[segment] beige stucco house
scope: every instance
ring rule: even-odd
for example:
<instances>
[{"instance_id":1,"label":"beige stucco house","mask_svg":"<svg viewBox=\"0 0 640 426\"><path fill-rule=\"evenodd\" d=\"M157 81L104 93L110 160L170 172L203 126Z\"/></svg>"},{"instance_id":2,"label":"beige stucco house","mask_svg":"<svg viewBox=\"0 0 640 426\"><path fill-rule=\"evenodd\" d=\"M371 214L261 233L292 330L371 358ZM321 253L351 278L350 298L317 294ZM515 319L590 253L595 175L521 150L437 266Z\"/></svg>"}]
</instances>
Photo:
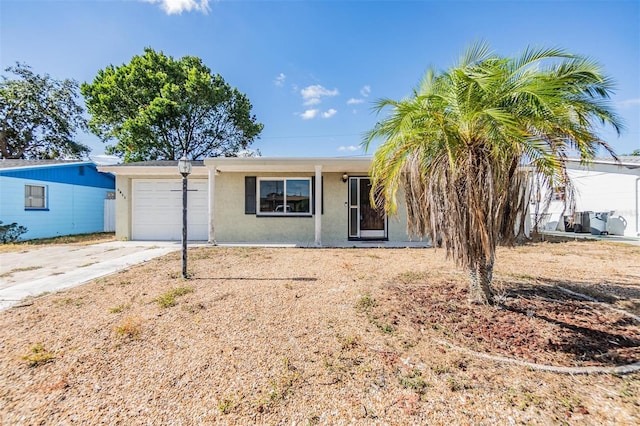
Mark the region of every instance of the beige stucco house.
<instances>
[{"instance_id":1,"label":"beige stucco house","mask_svg":"<svg viewBox=\"0 0 640 426\"><path fill-rule=\"evenodd\" d=\"M259 158L211 158L194 162L188 181L188 240L222 244L245 243L268 244L294 244L300 246L341 246L355 244L383 242L389 245L413 245L406 232L406 212L401 202L397 216L388 217L372 208L369 201L370 181L368 175L371 158ZM116 238L130 240L180 240L182 229L182 185L175 161L159 161L99 167L101 171L116 174Z\"/></svg>"}]
</instances>

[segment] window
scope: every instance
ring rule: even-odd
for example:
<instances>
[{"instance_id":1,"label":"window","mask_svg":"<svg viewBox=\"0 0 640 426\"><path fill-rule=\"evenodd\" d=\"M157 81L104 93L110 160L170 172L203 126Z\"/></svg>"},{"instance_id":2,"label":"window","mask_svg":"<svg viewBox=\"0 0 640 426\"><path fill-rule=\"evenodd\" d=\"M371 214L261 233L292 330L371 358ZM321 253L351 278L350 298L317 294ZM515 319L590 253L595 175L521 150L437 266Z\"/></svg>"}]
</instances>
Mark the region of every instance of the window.
<instances>
[{"instance_id":1,"label":"window","mask_svg":"<svg viewBox=\"0 0 640 426\"><path fill-rule=\"evenodd\" d=\"M46 209L46 187L38 185L25 185L25 209Z\"/></svg>"},{"instance_id":2,"label":"window","mask_svg":"<svg viewBox=\"0 0 640 426\"><path fill-rule=\"evenodd\" d=\"M266 178L264 179L258 179L258 214L271 215L311 215L311 178L290 178L286 179L282 178Z\"/></svg>"}]
</instances>

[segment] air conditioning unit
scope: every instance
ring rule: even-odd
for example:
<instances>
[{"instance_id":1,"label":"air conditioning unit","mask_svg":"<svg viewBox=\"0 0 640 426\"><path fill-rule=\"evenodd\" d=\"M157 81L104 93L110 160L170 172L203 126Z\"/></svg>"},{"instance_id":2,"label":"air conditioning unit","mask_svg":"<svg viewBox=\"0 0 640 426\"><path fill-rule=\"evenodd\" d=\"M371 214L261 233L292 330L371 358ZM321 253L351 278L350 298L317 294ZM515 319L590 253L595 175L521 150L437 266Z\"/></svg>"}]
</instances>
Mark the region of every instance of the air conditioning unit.
<instances>
[{"instance_id":1,"label":"air conditioning unit","mask_svg":"<svg viewBox=\"0 0 640 426\"><path fill-rule=\"evenodd\" d=\"M596 212L590 214L589 218L590 222L590 231L592 235L608 235L608 226L607 228L608 217L614 212Z\"/></svg>"}]
</instances>

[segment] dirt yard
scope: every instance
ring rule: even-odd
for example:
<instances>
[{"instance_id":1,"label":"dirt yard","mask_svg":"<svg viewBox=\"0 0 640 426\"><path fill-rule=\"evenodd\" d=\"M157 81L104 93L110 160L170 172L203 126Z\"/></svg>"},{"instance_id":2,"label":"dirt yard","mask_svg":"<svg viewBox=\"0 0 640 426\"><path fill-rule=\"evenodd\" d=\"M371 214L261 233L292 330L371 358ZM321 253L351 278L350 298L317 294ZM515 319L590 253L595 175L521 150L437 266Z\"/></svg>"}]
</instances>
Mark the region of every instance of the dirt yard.
<instances>
[{"instance_id":1,"label":"dirt yard","mask_svg":"<svg viewBox=\"0 0 640 426\"><path fill-rule=\"evenodd\" d=\"M496 307L469 306L466 302L466 274L445 259L442 249L300 249L202 248L189 251L190 280L179 279L180 257L178 252L65 292L43 295L0 313L0 424L9 424L359 424L533 424L640 425L640 373L607 373L608 369L631 365L640 368L640 247L594 242L545 243L499 250L494 280L500 304Z\"/></svg>"}]
</instances>

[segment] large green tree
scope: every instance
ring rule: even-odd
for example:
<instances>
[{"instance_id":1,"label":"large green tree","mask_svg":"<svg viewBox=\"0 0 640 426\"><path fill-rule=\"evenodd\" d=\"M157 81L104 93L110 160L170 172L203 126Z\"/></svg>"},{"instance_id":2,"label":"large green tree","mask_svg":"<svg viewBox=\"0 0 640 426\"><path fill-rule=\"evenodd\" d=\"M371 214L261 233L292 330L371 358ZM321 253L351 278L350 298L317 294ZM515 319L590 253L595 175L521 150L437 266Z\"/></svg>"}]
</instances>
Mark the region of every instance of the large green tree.
<instances>
[{"instance_id":1,"label":"large green tree","mask_svg":"<svg viewBox=\"0 0 640 426\"><path fill-rule=\"evenodd\" d=\"M123 157L125 162L151 160L174 160L180 158L185 152L190 159L198 159L207 156L232 156L239 151L245 149L257 138L263 127L251 113L252 106L246 96L225 82L220 75L212 73L199 58L186 56L178 60L146 47L143 55L133 57L130 63L115 67L111 65L99 72L92 83L85 83L81 87L91 118L89 122L90 130L106 142L115 140L115 145L108 146L107 153Z\"/></svg>"},{"instance_id":2,"label":"large green tree","mask_svg":"<svg viewBox=\"0 0 640 426\"><path fill-rule=\"evenodd\" d=\"M77 103L78 85L74 80L66 79L61 81L52 78L47 74L43 75L35 74L28 65L18 63L14 66L7 68L4 72L13 74L13 78L3 75L0 84L0 157L11 159L38 159L81 158L90 152L88 147L74 140L76 132L86 129L86 122L83 116L83 107Z\"/></svg>"},{"instance_id":3,"label":"large green tree","mask_svg":"<svg viewBox=\"0 0 640 426\"><path fill-rule=\"evenodd\" d=\"M391 112L367 134L363 142L367 149L375 139L383 142L375 152L371 170L376 202L390 213L396 212L398 189L403 188L408 214L408 231L413 235L439 241L459 266L467 268L470 276L469 298L474 303L493 304L494 298L491 282L497 244L514 244L519 224L526 215L532 176L550 189L568 183L565 158L576 153L585 161L593 158L600 147L613 155L612 149L596 134L601 125L611 125L620 133L621 125L608 100L612 89L612 81L604 75L600 66L589 58L573 55L559 49L527 49L517 57L503 57L492 53L486 44L478 43L469 48L456 66L442 72L429 70L411 96L399 101L384 99L377 102L378 113L389 107Z\"/></svg>"}]
</instances>

